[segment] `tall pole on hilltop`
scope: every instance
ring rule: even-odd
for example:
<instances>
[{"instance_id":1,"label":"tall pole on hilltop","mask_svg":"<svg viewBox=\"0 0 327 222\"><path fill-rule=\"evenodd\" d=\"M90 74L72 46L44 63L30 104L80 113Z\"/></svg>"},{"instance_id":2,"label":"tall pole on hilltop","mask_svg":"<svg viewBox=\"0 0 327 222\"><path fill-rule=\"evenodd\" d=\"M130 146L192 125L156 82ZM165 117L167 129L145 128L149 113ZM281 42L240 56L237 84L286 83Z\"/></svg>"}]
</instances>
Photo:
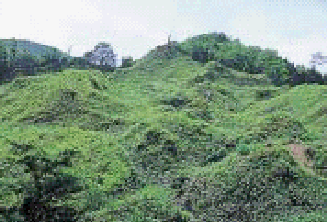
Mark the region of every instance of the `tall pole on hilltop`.
<instances>
[{"instance_id":1,"label":"tall pole on hilltop","mask_svg":"<svg viewBox=\"0 0 327 222\"><path fill-rule=\"evenodd\" d=\"M170 59L171 55L171 44L170 37L171 39L171 34L169 34L168 39L168 56Z\"/></svg>"},{"instance_id":2,"label":"tall pole on hilltop","mask_svg":"<svg viewBox=\"0 0 327 222\"><path fill-rule=\"evenodd\" d=\"M71 44L68 49L68 56L67 60L68 64L67 64L69 68L70 66L71 58L71 54L72 46Z\"/></svg>"},{"instance_id":3,"label":"tall pole on hilltop","mask_svg":"<svg viewBox=\"0 0 327 222\"><path fill-rule=\"evenodd\" d=\"M68 49L68 55L70 56L71 51L72 47L72 45L70 45Z\"/></svg>"}]
</instances>

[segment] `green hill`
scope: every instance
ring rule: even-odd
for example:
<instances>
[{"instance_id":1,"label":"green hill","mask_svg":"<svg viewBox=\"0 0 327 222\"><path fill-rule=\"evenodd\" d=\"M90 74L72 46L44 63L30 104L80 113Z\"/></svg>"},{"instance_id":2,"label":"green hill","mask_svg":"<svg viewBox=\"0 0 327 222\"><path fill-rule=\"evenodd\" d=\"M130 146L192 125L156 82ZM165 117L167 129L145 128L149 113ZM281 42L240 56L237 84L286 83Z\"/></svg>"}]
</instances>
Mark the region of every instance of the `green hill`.
<instances>
[{"instance_id":1,"label":"green hill","mask_svg":"<svg viewBox=\"0 0 327 222\"><path fill-rule=\"evenodd\" d=\"M67 69L61 72L21 78L0 86L0 143L1 187L0 218L4 221L54 221L55 213L67 218L63 221L215 221L318 221L327 216L327 188L326 183L327 151L326 128L327 90L326 85L306 84L291 86L288 81L291 74L290 63L269 50L245 46L222 35L206 34L177 43L156 47L129 68L117 68L114 72L106 73L95 70ZM197 59L206 54L207 61ZM237 59L230 64L226 59Z\"/></svg>"}]
</instances>

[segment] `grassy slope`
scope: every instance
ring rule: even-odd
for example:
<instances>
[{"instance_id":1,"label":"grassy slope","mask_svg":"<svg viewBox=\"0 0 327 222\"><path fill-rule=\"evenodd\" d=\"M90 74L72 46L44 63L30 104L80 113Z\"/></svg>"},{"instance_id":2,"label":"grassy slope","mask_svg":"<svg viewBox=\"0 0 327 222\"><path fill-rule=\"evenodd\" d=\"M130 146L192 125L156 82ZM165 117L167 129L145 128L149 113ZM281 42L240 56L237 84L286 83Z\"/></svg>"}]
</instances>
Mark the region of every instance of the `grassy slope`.
<instances>
[{"instance_id":1,"label":"grassy slope","mask_svg":"<svg viewBox=\"0 0 327 222\"><path fill-rule=\"evenodd\" d=\"M262 157L267 157L268 165L259 175L268 178L277 167L288 166L304 178L311 178L311 184L321 187L315 191L308 190L309 196L320 195L324 201L323 191L327 188L320 185L319 180L327 175L318 174L312 177L293 159L285 145L289 143L293 136L297 136L297 141L317 149L320 160L327 160L325 127L327 122L324 116L327 104L326 95L326 86L298 86L292 89L275 87L264 81L259 85L239 84L244 79L256 82L249 74L223 68L223 72L230 74L215 80L196 83L195 79L214 71L213 62L203 66L187 57L178 57L171 60L163 59L141 60L132 68L120 69L111 74L109 78L96 71L68 70L42 78L30 78L20 79L0 87L0 116L3 120L0 138L1 156L3 160L11 156L9 141L33 144L48 155L53 157L66 148L81 150L80 156L74 159L73 166L65 171L71 174L85 179L90 186L88 193L92 196L95 191L103 192L102 199L107 192L115 190L127 178L136 172L138 178L149 186L127 191L114 201L101 199L103 206L97 212L94 221L100 221L101 216L114 221L113 213L118 215L122 206L126 208L124 221L138 221L134 218L144 213L153 218L161 213L161 221L180 209L170 201L175 197L175 190L160 185L160 177L168 176L172 178L182 176L194 178L206 178L206 183L219 186L221 191L238 184L241 178L253 178L257 173L252 170L260 163ZM21 201L17 192L8 191L2 197L1 205L18 205ZM83 208L88 204L85 200L85 192L66 201L65 203ZM194 217L201 218L203 202L193 205L197 211L192 215L186 211L181 212L190 218ZM185 104L174 108L162 101L171 101L177 98L183 100ZM209 162L209 157L216 155L224 150L226 156L219 162ZM251 150L249 155L242 155L236 150L244 144ZM266 100L259 98L258 94L263 90L270 91L272 97ZM165 150L169 144L178 148L177 157ZM26 175L15 179L12 182L28 181L30 177ZM150 134L158 138L156 142L151 143L146 139ZM236 144L237 148L225 148L225 144ZM6 167L7 179L14 178ZM97 182L99 176L105 180L100 186ZM266 153L266 143L274 144ZM209 92L214 96L207 99L204 92ZM290 130L295 125L299 128L297 133ZM298 190L304 187L299 182ZM31 121L38 121L34 125Z\"/></svg>"}]
</instances>

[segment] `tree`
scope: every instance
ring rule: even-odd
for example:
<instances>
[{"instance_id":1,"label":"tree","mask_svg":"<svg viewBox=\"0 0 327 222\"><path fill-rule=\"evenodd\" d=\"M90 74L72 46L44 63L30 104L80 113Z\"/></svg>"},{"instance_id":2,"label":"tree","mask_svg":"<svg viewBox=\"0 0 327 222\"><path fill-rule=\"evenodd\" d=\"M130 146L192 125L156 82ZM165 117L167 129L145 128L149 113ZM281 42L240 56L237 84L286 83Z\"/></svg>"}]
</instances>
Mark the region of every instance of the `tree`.
<instances>
[{"instance_id":1,"label":"tree","mask_svg":"<svg viewBox=\"0 0 327 222\"><path fill-rule=\"evenodd\" d=\"M74 68L81 69L88 69L90 66L90 64L85 57L73 57L71 61L70 60L70 65L74 67Z\"/></svg>"},{"instance_id":2,"label":"tree","mask_svg":"<svg viewBox=\"0 0 327 222\"><path fill-rule=\"evenodd\" d=\"M15 76L15 68L17 67L17 63L16 59L18 51L17 42L13 36L12 41L12 46L9 47L9 54L7 56L8 60L8 64L7 75L11 75L9 76L11 77L7 76L7 79L13 79Z\"/></svg>"},{"instance_id":3,"label":"tree","mask_svg":"<svg viewBox=\"0 0 327 222\"><path fill-rule=\"evenodd\" d=\"M5 47L1 45L0 46L0 75L1 83L3 79L4 80L9 69L8 68L9 64L8 59L8 54Z\"/></svg>"},{"instance_id":4,"label":"tree","mask_svg":"<svg viewBox=\"0 0 327 222\"><path fill-rule=\"evenodd\" d=\"M205 49L201 47L195 46L193 46L192 51L192 59L199 62L203 64L207 63L209 59L209 56L208 49Z\"/></svg>"},{"instance_id":5,"label":"tree","mask_svg":"<svg viewBox=\"0 0 327 222\"><path fill-rule=\"evenodd\" d=\"M13 45L10 50L10 61L9 59L10 65L11 67L15 67L16 63L15 65L15 61L17 52L17 42L14 37L12 38L13 44Z\"/></svg>"},{"instance_id":6,"label":"tree","mask_svg":"<svg viewBox=\"0 0 327 222\"><path fill-rule=\"evenodd\" d=\"M125 57L126 56L122 57L122 63L121 67L123 68L132 67L134 64L133 57L129 56Z\"/></svg>"},{"instance_id":7,"label":"tree","mask_svg":"<svg viewBox=\"0 0 327 222\"><path fill-rule=\"evenodd\" d=\"M95 49L90 52L88 52L84 55L90 63L100 68L100 70L105 71L112 71L116 65L116 54L114 54L112 46L109 44L104 42L100 42L93 48Z\"/></svg>"},{"instance_id":8,"label":"tree","mask_svg":"<svg viewBox=\"0 0 327 222\"><path fill-rule=\"evenodd\" d=\"M51 48L53 49L49 49L49 50L45 56L43 56L42 60L40 63L40 65L45 67L49 70L54 71L54 72L61 71L68 67L70 62L68 57L69 57L67 53L63 53L59 50L56 48Z\"/></svg>"},{"instance_id":9,"label":"tree","mask_svg":"<svg viewBox=\"0 0 327 222\"><path fill-rule=\"evenodd\" d=\"M268 76L272 83L273 84L278 87L284 84L284 80L282 75L282 71L281 67L277 66L272 66L270 69L269 75Z\"/></svg>"},{"instance_id":10,"label":"tree","mask_svg":"<svg viewBox=\"0 0 327 222\"><path fill-rule=\"evenodd\" d=\"M0 72L2 73L6 71L6 67L7 69L9 62L8 64L8 59L7 57L8 55L5 47L1 45L0 46Z\"/></svg>"}]
</instances>

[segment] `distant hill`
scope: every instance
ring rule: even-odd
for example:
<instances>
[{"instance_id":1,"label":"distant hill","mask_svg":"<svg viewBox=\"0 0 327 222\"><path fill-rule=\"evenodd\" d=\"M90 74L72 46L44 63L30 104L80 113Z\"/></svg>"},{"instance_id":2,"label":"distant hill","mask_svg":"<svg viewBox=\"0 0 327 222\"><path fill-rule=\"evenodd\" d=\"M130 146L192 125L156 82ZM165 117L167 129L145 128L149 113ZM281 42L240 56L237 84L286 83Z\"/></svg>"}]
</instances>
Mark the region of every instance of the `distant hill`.
<instances>
[{"instance_id":1,"label":"distant hill","mask_svg":"<svg viewBox=\"0 0 327 222\"><path fill-rule=\"evenodd\" d=\"M22 54L29 53L33 56L39 59L49 54L52 54L60 57L64 56L68 56L67 53L62 52L62 51L55 47L41 44L29 40L19 39L0 39L0 44L4 45L6 48L11 49L15 47L16 46L18 50L17 54Z\"/></svg>"},{"instance_id":2,"label":"distant hill","mask_svg":"<svg viewBox=\"0 0 327 222\"><path fill-rule=\"evenodd\" d=\"M8 66L4 69L7 70L1 73L1 82L6 81L10 81L14 79L18 76L32 76L37 75L46 71L44 70L58 71L68 67L70 63L75 57L69 56L68 53L62 51L55 47L41 44L29 40L21 39L17 39L14 38L10 39L0 39L0 47L5 49L6 53L5 58L9 61Z\"/></svg>"}]
</instances>

